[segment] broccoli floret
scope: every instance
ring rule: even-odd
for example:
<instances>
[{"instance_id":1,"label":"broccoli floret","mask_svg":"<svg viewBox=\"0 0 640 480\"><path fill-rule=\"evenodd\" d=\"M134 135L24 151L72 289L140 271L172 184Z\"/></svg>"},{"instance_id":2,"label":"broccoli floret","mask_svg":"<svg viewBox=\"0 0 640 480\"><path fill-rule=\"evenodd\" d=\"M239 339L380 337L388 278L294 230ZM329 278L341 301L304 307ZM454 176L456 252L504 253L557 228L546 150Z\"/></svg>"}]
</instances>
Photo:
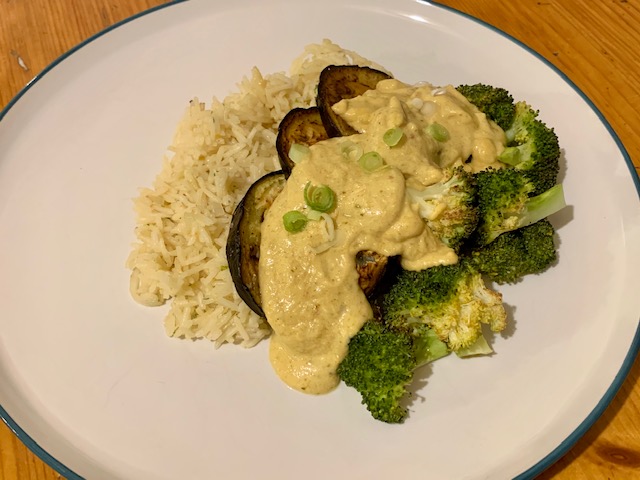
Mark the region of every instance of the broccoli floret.
<instances>
[{"instance_id":1,"label":"broccoli floret","mask_svg":"<svg viewBox=\"0 0 640 480\"><path fill-rule=\"evenodd\" d=\"M350 340L347 355L339 365L337 371L338 375L345 384L354 388L362 395L362 401L375 419L389 423L402 423L407 415L407 409L400 404L407 393L407 387L411 382L414 370L418 364L410 333L403 331L390 331L380 321L371 320Z\"/></svg>"},{"instance_id":2,"label":"broccoli floret","mask_svg":"<svg viewBox=\"0 0 640 480\"><path fill-rule=\"evenodd\" d=\"M537 118L539 111L533 110L526 102L516 102L515 107L515 115L513 123L505 131L507 142L507 148L499 155L498 160L526 173L534 188L532 194L537 195L546 191L556 184L559 170L560 149L557 136L552 128L547 127L544 123Z\"/></svg>"},{"instance_id":3,"label":"broccoli floret","mask_svg":"<svg viewBox=\"0 0 640 480\"><path fill-rule=\"evenodd\" d=\"M513 98L506 89L483 84L473 84L471 85L461 85L456 89L481 111L486 114L488 118L492 120L505 131L512 126L516 112Z\"/></svg>"},{"instance_id":4,"label":"broccoli floret","mask_svg":"<svg viewBox=\"0 0 640 480\"><path fill-rule=\"evenodd\" d=\"M506 329L507 316L500 293L489 289L484 281L484 277L499 283L513 283L523 276L543 272L556 260L554 229L546 218L566 206L562 185L557 184L560 150L555 132L537 118L539 113L523 102L516 102L505 89L482 84L458 86L457 90L505 132L506 147L499 157L505 168L492 168L473 174L460 167L445 170L442 181L421 190L407 188L408 194L429 227L444 243L455 250L459 258L458 264L432 267L421 271L399 270L388 288L374 299L375 319L371 320L350 340L348 354L338 368L338 374L343 381L361 393L363 402L375 419L390 423L401 423L408 415L403 403L416 368L454 352L460 357L489 354L492 350L482 332L484 324L496 333Z\"/></svg>"},{"instance_id":5,"label":"broccoli floret","mask_svg":"<svg viewBox=\"0 0 640 480\"><path fill-rule=\"evenodd\" d=\"M383 321L393 328L403 328L405 324L418 323L426 324L453 352L468 348L476 342L482 334L482 324L488 324L493 331L502 331L506 325L506 312L502 303L502 295L487 288L480 273L473 268L470 263L463 259L456 264L432 267L421 271L400 271L396 281L384 298L382 307Z\"/></svg>"},{"instance_id":6,"label":"broccoli floret","mask_svg":"<svg viewBox=\"0 0 640 480\"><path fill-rule=\"evenodd\" d=\"M512 231L537 222L560 210L566 206L562 185L558 183L543 193L536 196L530 196L535 189L531 181L519 170L511 168L488 169L475 174L478 187L479 222L473 238L473 243L478 246L486 245L493 241L505 232Z\"/></svg>"},{"instance_id":7,"label":"broccoli floret","mask_svg":"<svg viewBox=\"0 0 640 480\"><path fill-rule=\"evenodd\" d=\"M337 372L343 382L361 393L363 403L375 419L388 423L402 423L408 414L407 410L401 403L408 394L408 387L412 381L415 369L450 353L446 345L425 325L406 326L406 328L392 328L383 324L380 319L373 319L365 323L363 327L350 341L347 355L338 367Z\"/></svg>"},{"instance_id":8,"label":"broccoli floret","mask_svg":"<svg viewBox=\"0 0 640 480\"><path fill-rule=\"evenodd\" d=\"M555 261L557 257L554 239L554 229L550 222L545 219L533 224L501 235L495 240L486 246L473 249L467 254L469 259L477 270L492 280L500 284L516 282L526 275L541 273L551 266Z\"/></svg>"},{"instance_id":9,"label":"broccoli floret","mask_svg":"<svg viewBox=\"0 0 640 480\"><path fill-rule=\"evenodd\" d=\"M477 189L474 176L465 171L462 166L446 170L441 181L422 190L408 188L407 192L410 199L418 205L420 214L425 220L430 229L441 239L444 244L455 250L459 249L462 244L474 231L478 222L478 209L476 205L476 193Z\"/></svg>"},{"instance_id":10,"label":"broccoli floret","mask_svg":"<svg viewBox=\"0 0 640 480\"><path fill-rule=\"evenodd\" d=\"M507 146L497 159L502 162L525 172L534 186L533 195L537 195L547 190L557 183L559 168L560 149L558 139L553 129L549 127L537 118L540 113L525 102L516 102L506 89L482 84L460 85L457 90L489 118L499 125L505 132Z\"/></svg>"}]
</instances>

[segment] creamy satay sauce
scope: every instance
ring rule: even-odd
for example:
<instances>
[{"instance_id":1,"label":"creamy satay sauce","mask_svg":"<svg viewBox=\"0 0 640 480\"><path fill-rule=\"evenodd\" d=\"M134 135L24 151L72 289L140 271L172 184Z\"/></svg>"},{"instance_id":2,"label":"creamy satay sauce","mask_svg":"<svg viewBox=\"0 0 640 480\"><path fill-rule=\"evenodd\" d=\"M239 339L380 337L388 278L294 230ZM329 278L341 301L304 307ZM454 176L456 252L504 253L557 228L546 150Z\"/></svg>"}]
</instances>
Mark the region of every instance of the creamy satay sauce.
<instances>
[{"instance_id":1,"label":"creamy satay sauce","mask_svg":"<svg viewBox=\"0 0 640 480\"><path fill-rule=\"evenodd\" d=\"M473 171L478 171L496 163L496 156L504 150L505 139L503 130L491 121L452 86L437 88L427 84L419 87L411 86L394 79L380 81L375 89L365 92L362 96L342 101L334 106L334 110L359 132L365 132L371 127L370 114L393 99L404 104L404 109L418 128L422 129L429 124L438 123L446 128L450 137L447 142L440 143L429 137L425 139L424 147L430 159L435 160L440 167L446 167L472 159L465 167ZM413 163L421 163L413 159Z\"/></svg>"},{"instance_id":2,"label":"creamy satay sauce","mask_svg":"<svg viewBox=\"0 0 640 480\"><path fill-rule=\"evenodd\" d=\"M452 89L444 89L444 94L432 95L433 86L410 87L395 80L379 82L379 87L358 98L341 102L334 109L362 133L348 137L330 139L311 146L309 154L295 166L284 189L266 213L262 228L259 269L262 307L273 330L270 346L270 360L278 376L290 386L306 393L321 394L332 390L340 382L335 370L346 354L349 340L372 315L372 310L358 283L355 259L360 250L372 250L387 256L400 255L404 269L418 270L437 265L457 263L457 255L431 232L406 195L407 185L428 186L442 179L442 167L464 162L472 153L474 168L495 162L496 153L504 146L504 132L491 124ZM335 193L338 201L329 219L311 220L301 232L290 233L285 230L282 219L284 214L292 210L308 213L303 194L306 184L329 186ZM344 154L353 151L358 144L364 152L376 151L383 157L386 166L374 172L363 171L356 160ZM424 128L435 120L450 131L450 141L437 143ZM383 133L394 127L402 128L405 136L397 146L389 147L382 141Z\"/></svg>"}]
</instances>

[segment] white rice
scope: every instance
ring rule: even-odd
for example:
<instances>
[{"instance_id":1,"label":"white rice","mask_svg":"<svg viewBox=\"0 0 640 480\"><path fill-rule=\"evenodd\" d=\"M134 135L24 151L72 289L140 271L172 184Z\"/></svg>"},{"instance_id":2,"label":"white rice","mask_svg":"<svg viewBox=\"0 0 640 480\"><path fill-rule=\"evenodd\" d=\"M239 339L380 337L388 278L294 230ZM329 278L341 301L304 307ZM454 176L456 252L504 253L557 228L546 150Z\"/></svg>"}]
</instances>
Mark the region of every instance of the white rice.
<instances>
[{"instance_id":1,"label":"white rice","mask_svg":"<svg viewBox=\"0 0 640 480\"><path fill-rule=\"evenodd\" d=\"M356 64L383 68L325 39L321 44L309 45L293 63L289 74L277 73L263 76L254 66L250 76L242 79L236 92L228 96L221 102L214 98L208 107L196 98L191 101L178 127L160 172L150 188L143 188L134 203L137 219L136 242L126 264L131 271L130 291L134 299L143 305L158 306L170 301L170 309L163 321L166 334L173 337L193 339L204 338L211 340L217 347L227 342L251 348L272 332L266 321L251 311L237 295L228 269L225 248L229 225L234 208L253 182L265 174L280 168L275 147L277 128L284 115L293 108L314 105L317 80L322 68L332 64Z\"/></svg>"}]
</instances>

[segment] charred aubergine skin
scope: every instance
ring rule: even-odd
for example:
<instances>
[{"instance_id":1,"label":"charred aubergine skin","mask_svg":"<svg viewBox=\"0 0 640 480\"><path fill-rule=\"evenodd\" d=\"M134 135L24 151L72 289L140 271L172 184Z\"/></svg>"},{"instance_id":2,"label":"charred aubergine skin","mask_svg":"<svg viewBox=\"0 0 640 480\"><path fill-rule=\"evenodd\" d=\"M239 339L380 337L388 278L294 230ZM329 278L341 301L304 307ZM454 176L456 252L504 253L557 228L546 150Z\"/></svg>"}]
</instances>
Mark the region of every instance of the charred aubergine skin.
<instances>
[{"instance_id":1,"label":"charred aubergine skin","mask_svg":"<svg viewBox=\"0 0 640 480\"><path fill-rule=\"evenodd\" d=\"M233 214L226 246L226 254L231 276L238 294L247 305L257 314L264 317L260 293L259 272L260 247L261 239L261 226L266 212L283 189L286 182L285 175L281 170L263 176L252 185L236 208ZM356 256L356 267L359 277L359 285L366 295L372 295L385 271L388 260L385 256L369 251L360 251Z\"/></svg>"},{"instance_id":2,"label":"charred aubergine skin","mask_svg":"<svg viewBox=\"0 0 640 480\"><path fill-rule=\"evenodd\" d=\"M287 178L290 174L295 164L289 156L289 151L293 143L310 146L320 141L328 139L329 135L325 128L318 107L311 107L309 108L295 108L288 112L279 125L278 133L276 141L276 147L281 167Z\"/></svg>"},{"instance_id":3,"label":"charred aubergine skin","mask_svg":"<svg viewBox=\"0 0 640 480\"><path fill-rule=\"evenodd\" d=\"M341 100L353 98L361 95L368 90L375 88L379 81L392 78L386 73L372 68L353 65L332 65L323 69L320 75L316 101L325 128L331 137L352 135L358 133L343 119L330 108Z\"/></svg>"},{"instance_id":4,"label":"charred aubergine skin","mask_svg":"<svg viewBox=\"0 0 640 480\"><path fill-rule=\"evenodd\" d=\"M259 270L261 227L265 213L282 190L295 164L289 157L289 151L293 143L310 146L331 137L352 135L358 133L331 110L331 106L343 99L353 98L376 86L380 80L391 78L386 73L366 67L333 65L325 68L321 74L318 88L317 107L292 109L283 119L279 127L276 143L276 147L282 170L270 173L257 180L249 189L233 213L226 248L227 259L232 279L239 295L248 306L257 314L264 317L260 293ZM372 296L385 273L389 261L387 257L372 251L360 251L356 256L356 267L359 277L359 286L367 296Z\"/></svg>"},{"instance_id":5,"label":"charred aubergine skin","mask_svg":"<svg viewBox=\"0 0 640 480\"><path fill-rule=\"evenodd\" d=\"M226 254L231 276L237 291L242 300L257 314L264 318L264 313L261 307L261 301L259 281L259 267L261 232L261 226L265 213L285 186L286 180L284 172L277 171L265 175L256 181L249 189L234 211L231 222L226 247Z\"/></svg>"}]
</instances>

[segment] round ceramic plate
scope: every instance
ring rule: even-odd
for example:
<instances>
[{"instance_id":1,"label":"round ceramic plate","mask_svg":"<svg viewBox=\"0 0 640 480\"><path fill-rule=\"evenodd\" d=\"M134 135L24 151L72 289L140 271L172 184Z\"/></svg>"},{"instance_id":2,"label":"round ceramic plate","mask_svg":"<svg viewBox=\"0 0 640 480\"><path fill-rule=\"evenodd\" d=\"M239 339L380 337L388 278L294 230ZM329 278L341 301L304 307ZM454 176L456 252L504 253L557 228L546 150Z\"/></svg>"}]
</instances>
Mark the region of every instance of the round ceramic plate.
<instances>
[{"instance_id":1,"label":"round ceramic plate","mask_svg":"<svg viewBox=\"0 0 640 480\"><path fill-rule=\"evenodd\" d=\"M298 478L404 478L469 479L531 477L557 459L595 421L616 391L637 354L640 301L636 287L640 261L640 222L637 179L622 145L592 104L563 76L517 42L473 19L436 5L408 0L247 1L193 0L158 9L101 34L64 57L26 89L4 110L0 124L0 306L0 414L32 449L69 478L111 479ZM130 299L125 261L134 238L132 200L159 172L164 151L190 98L223 98L255 64L265 73L285 70L306 45L328 38L382 64L404 81L455 84L482 82L501 86L540 109L541 118L555 128L564 149L562 175L569 207L552 219L561 240L559 265L544 274L501 289L515 324L508 336L495 339L496 356L462 361L452 356L432 364L406 424L392 426L372 420L355 391L344 387L324 397L304 396L285 387L273 374L266 355L266 342L251 350L166 338L162 326L163 309L143 308Z\"/></svg>"}]
</instances>

